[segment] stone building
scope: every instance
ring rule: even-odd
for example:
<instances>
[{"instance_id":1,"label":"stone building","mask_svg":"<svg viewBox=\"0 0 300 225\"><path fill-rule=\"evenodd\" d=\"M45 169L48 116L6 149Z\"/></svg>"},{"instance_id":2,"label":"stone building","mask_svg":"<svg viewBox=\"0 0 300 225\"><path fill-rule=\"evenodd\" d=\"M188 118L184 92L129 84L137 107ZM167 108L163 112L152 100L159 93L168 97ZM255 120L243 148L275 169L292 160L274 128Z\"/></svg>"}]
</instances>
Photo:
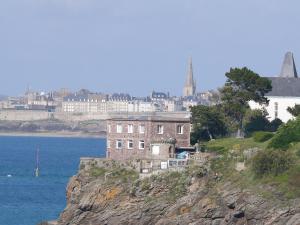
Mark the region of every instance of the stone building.
<instances>
[{"instance_id":1,"label":"stone building","mask_svg":"<svg viewBox=\"0 0 300 225\"><path fill-rule=\"evenodd\" d=\"M252 109L259 109L264 107L268 113L268 119L273 120L277 118L281 119L284 122L286 122L294 117L287 111L287 107L293 107L296 105L300 105L300 78L298 78L297 72L295 64L293 55L291 52L287 52L284 58L283 65L282 63L281 73L276 77L267 77L272 83L272 89L269 93L265 94L269 101L269 105L264 105L262 106L252 101L249 102L249 104Z\"/></svg>"},{"instance_id":2,"label":"stone building","mask_svg":"<svg viewBox=\"0 0 300 225\"><path fill-rule=\"evenodd\" d=\"M27 91L25 95L25 102L27 106L27 109L34 110L47 110L54 111L57 105L58 104L54 101L53 94L51 92L47 94L48 93L42 92L37 92Z\"/></svg>"},{"instance_id":3,"label":"stone building","mask_svg":"<svg viewBox=\"0 0 300 225\"><path fill-rule=\"evenodd\" d=\"M76 93L67 96L63 98L62 106L62 110L63 112L72 113L97 113L101 112L102 113L107 111L106 100L107 102L107 96L103 94L83 93Z\"/></svg>"},{"instance_id":4,"label":"stone building","mask_svg":"<svg viewBox=\"0 0 300 225\"><path fill-rule=\"evenodd\" d=\"M116 160L135 159L166 159L174 157L177 148L190 146L190 118L171 118L155 116L141 116L139 117L117 118L112 118L107 121L107 158Z\"/></svg>"},{"instance_id":5,"label":"stone building","mask_svg":"<svg viewBox=\"0 0 300 225\"><path fill-rule=\"evenodd\" d=\"M190 58L189 61L188 69L187 74L185 85L183 91L183 97L194 96L196 92L196 83L193 76L193 69L192 62L192 58Z\"/></svg>"}]
</instances>

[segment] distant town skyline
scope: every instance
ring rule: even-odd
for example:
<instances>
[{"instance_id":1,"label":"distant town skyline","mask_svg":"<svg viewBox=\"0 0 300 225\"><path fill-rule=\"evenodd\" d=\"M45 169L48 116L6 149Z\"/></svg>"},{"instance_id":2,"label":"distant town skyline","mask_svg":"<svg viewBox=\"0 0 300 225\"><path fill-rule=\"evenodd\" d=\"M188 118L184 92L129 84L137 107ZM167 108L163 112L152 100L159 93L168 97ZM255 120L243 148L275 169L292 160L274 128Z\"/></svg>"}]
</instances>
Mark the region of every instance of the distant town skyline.
<instances>
[{"instance_id":1,"label":"distant town skyline","mask_svg":"<svg viewBox=\"0 0 300 225\"><path fill-rule=\"evenodd\" d=\"M295 0L269 2L258 0L230 0L222 2L215 0L194 0L182 1L178 0L152 1L131 0L127 1L115 0L47 0L43 1L27 0L18 1L4 0L0 2L0 94L17 96L23 94L28 84L32 89L49 91L65 87L74 91L84 87L94 92L115 93L129 93L135 96L147 96L152 90L168 92L172 95L181 96L186 77L189 56L193 58L194 78L197 84L197 92L217 88L224 84L226 72L232 67L246 66L262 76L278 76L284 55L288 50L294 53L296 66L300 57L299 32L296 28L300 21L298 10L300 3Z\"/></svg>"}]
</instances>

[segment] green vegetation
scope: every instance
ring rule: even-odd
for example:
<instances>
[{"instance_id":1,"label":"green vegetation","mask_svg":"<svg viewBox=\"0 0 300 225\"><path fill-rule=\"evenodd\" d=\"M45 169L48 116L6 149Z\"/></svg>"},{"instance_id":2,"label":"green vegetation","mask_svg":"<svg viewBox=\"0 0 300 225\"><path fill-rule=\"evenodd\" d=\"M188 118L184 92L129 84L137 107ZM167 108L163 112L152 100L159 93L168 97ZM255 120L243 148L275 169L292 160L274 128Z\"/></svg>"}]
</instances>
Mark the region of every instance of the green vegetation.
<instances>
[{"instance_id":1,"label":"green vegetation","mask_svg":"<svg viewBox=\"0 0 300 225\"><path fill-rule=\"evenodd\" d=\"M249 69L245 67L241 68L231 68L230 71L225 74L227 80L224 87L220 90L221 94L222 106L224 110L226 117L231 118L231 120L235 122L239 130L243 130L244 126L243 122L245 114L249 108L248 102L251 100L260 104L268 104L268 99L264 95L271 90L272 90L271 81L266 78L261 77Z\"/></svg>"},{"instance_id":2,"label":"green vegetation","mask_svg":"<svg viewBox=\"0 0 300 225\"><path fill-rule=\"evenodd\" d=\"M272 175L276 176L290 169L294 161L294 159L293 155L289 152L281 151L268 150L264 151L261 151L255 155L255 156L252 161L252 169L255 175L259 177L262 177L266 175Z\"/></svg>"},{"instance_id":3,"label":"green vegetation","mask_svg":"<svg viewBox=\"0 0 300 225\"><path fill-rule=\"evenodd\" d=\"M262 104L267 104L268 100L264 95L272 89L271 81L262 77L245 67L243 68L231 68L229 72L226 73L227 80L223 88L220 89L220 97L221 101L217 101L216 105L208 106L199 105L191 108L193 129L191 136L191 143L193 144L218 138L225 137L237 132L238 136L244 133L249 136L256 131L273 131L277 130L279 120L271 124L266 118L266 113L260 110L251 110L248 103L252 101Z\"/></svg>"},{"instance_id":4,"label":"green vegetation","mask_svg":"<svg viewBox=\"0 0 300 225\"><path fill-rule=\"evenodd\" d=\"M94 177L99 177L104 176L107 171L105 168L101 167L92 167L90 171L90 175Z\"/></svg>"},{"instance_id":5,"label":"green vegetation","mask_svg":"<svg viewBox=\"0 0 300 225\"><path fill-rule=\"evenodd\" d=\"M254 132L252 136L254 141L259 142L265 142L272 138L274 135L274 133L270 132L260 131L256 131L258 132Z\"/></svg>"},{"instance_id":6,"label":"green vegetation","mask_svg":"<svg viewBox=\"0 0 300 225\"><path fill-rule=\"evenodd\" d=\"M267 144L265 143L258 143L253 140L253 138L246 138L242 139L232 138L221 138L223 139L218 139L211 141L207 142L206 145L207 150L211 152L224 153L228 153L230 149L231 150L243 150L256 147L259 148L265 148Z\"/></svg>"},{"instance_id":7,"label":"green vegetation","mask_svg":"<svg viewBox=\"0 0 300 225\"><path fill-rule=\"evenodd\" d=\"M200 105L191 108L192 116L193 132L192 130L191 137L191 143L194 144L198 142L200 140L210 140L217 137L224 136L227 132L227 127L226 127L224 115L220 112L220 110L218 106L213 106L209 107L209 106Z\"/></svg>"},{"instance_id":8,"label":"green vegetation","mask_svg":"<svg viewBox=\"0 0 300 225\"><path fill-rule=\"evenodd\" d=\"M286 149L294 142L300 142L300 117L298 117L294 120L290 120L285 124L280 127L275 135L271 140L270 145L269 143L269 148L273 148L277 149L281 148L282 149Z\"/></svg>"},{"instance_id":9,"label":"green vegetation","mask_svg":"<svg viewBox=\"0 0 300 225\"><path fill-rule=\"evenodd\" d=\"M260 104L268 104L268 100L264 95L272 89L270 80L261 77L257 74L245 67L243 68L231 68L229 72L225 74L227 78L225 85L220 90L220 100L213 106L196 106L191 108L192 116L193 131L191 135L191 143L201 145L205 151L216 153L216 157L212 160L211 166L212 172L216 174L216 181L230 181L239 183L241 187L252 188L266 196L271 196L275 193L287 197L300 196L300 105L287 109L296 119L283 124L280 119L276 119L270 122L267 118L267 113L263 110L251 110L249 106L249 101L253 101ZM237 131L239 137L245 136L246 138L227 138L232 135ZM272 190L265 191L266 185Z\"/></svg>"},{"instance_id":10,"label":"green vegetation","mask_svg":"<svg viewBox=\"0 0 300 225\"><path fill-rule=\"evenodd\" d=\"M99 167L93 166L90 171L90 175L94 177L103 177L106 175L108 180L112 181L119 180L120 180L125 183L133 181L137 179L138 179L138 174L135 170L131 169L127 169L117 166L111 169L106 169L102 167Z\"/></svg>"},{"instance_id":11,"label":"green vegetation","mask_svg":"<svg viewBox=\"0 0 300 225\"><path fill-rule=\"evenodd\" d=\"M249 189L250 188L266 197L270 198L274 196L274 194L289 198L300 197L300 142L290 145L286 150L272 149L268 149L268 147L270 140L263 142L257 142L252 138L237 139L235 138L223 138L207 142L205 145L208 151L216 152L219 155L212 161L211 166L212 172L218 174L219 182L229 182L237 183L240 187ZM237 163L245 161L246 169L240 172L235 169ZM245 157L245 153L252 149L257 149L258 152L254 151L252 156L249 158ZM267 189L266 186L272 187Z\"/></svg>"},{"instance_id":12,"label":"green vegetation","mask_svg":"<svg viewBox=\"0 0 300 225\"><path fill-rule=\"evenodd\" d=\"M187 188L191 181L192 177L200 178L207 174L207 170L202 167L194 165L190 165L187 169L181 172L174 171L172 172L168 172L156 175L153 175L147 178L141 179L143 180L138 180L134 183L133 188L131 192L135 194L139 190L147 193L152 192L156 193L155 196L159 195L163 199L169 202L175 202L179 198L183 196L187 193ZM156 198L151 197L147 197L144 202L150 202ZM160 190L165 190L163 192Z\"/></svg>"},{"instance_id":13,"label":"green vegetation","mask_svg":"<svg viewBox=\"0 0 300 225\"><path fill-rule=\"evenodd\" d=\"M289 107L288 106L287 111L293 115L295 117L299 116L300 114L300 105L296 105L293 107Z\"/></svg>"},{"instance_id":14,"label":"green vegetation","mask_svg":"<svg viewBox=\"0 0 300 225\"><path fill-rule=\"evenodd\" d=\"M174 201L185 194L187 190L186 189L187 185L190 181L190 177L186 176L184 173L176 172L170 172L166 178L166 182L168 183L170 188L168 193L167 198L169 201Z\"/></svg>"},{"instance_id":15,"label":"green vegetation","mask_svg":"<svg viewBox=\"0 0 300 225\"><path fill-rule=\"evenodd\" d=\"M273 132L277 131L277 130L282 123L283 122L279 119L275 119L272 121L271 122L266 118L267 114L264 110L252 110L248 109L246 113L244 119L243 124L244 122L244 130L247 137L251 136L254 132L261 131L266 131Z\"/></svg>"}]
</instances>

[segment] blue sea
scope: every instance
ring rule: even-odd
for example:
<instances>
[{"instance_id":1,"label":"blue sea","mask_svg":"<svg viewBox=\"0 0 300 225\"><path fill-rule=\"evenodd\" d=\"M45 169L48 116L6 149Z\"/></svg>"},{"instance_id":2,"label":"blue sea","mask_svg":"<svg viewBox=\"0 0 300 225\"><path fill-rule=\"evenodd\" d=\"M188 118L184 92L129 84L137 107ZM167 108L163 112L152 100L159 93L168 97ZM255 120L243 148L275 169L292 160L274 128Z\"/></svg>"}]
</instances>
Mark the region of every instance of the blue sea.
<instances>
[{"instance_id":1,"label":"blue sea","mask_svg":"<svg viewBox=\"0 0 300 225\"><path fill-rule=\"evenodd\" d=\"M105 139L87 138L65 138L43 137L0 137L0 225L34 225L45 220L52 220L57 218L66 205L66 201L65 192L67 183L71 176L76 174L79 166L79 161L80 157L90 156L105 157ZM40 177L34 177L34 171L36 163L36 151L39 147ZM12 177L8 177L9 173Z\"/></svg>"}]
</instances>

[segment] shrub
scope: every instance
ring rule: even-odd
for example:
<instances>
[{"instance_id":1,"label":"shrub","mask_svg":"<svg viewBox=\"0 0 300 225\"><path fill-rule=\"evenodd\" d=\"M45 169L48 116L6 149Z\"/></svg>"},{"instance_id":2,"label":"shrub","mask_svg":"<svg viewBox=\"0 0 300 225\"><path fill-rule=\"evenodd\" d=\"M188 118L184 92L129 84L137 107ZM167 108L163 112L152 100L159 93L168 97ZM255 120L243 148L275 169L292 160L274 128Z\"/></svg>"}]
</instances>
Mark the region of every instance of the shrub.
<instances>
[{"instance_id":1,"label":"shrub","mask_svg":"<svg viewBox=\"0 0 300 225\"><path fill-rule=\"evenodd\" d=\"M264 142L270 139L274 136L274 134L270 132L258 131L256 132L254 132L253 137L254 141L257 142Z\"/></svg>"},{"instance_id":2,"label":"shrub","mask_svg":"<svg viewBox=\"0 0 300 225\"><path fill-rule=\"evenodd\" d=\"M227 152L226 148L222 146L210 146L208 147L207 148L208 152L215 152L221 154L223 154Z\"/></svg>"},{"instance_id":3,"label":"shrub","mask_svg":"<svg viewBox=\"0 0 300 225\"><path fill-rule=\"evenodd\" d=\"M259 152L256 156L254 156L252 163L252 169L254 172L256 176L260 177L266 175L275 175L275 176L284 172L290 168L294 161L294 159L292 155L288 152L277 150L266 150L268 151L263 151Z\"/></svg>"},{"instance_id":4,"label":"shrub","mask_svg":"<svg viewBox=\"0 0 300 225\"><path fill-rule=\"evenodd\" d=\"M269 125L268 130L268 131L272 132L276 132L278 129L283 123L279 118L275 118L277 119L272 120Z\"/></svg>"},{"instance_id":5,"label":"shrub","mask_svg":"<svg viewBox=\"0 0 300 225\"><path fill-rule=\"evenodd\" d=\"M246 136L251 136L252 133L258 131L267 131L270 124L270 123L264 114L261 110L249 110L246 114L244 120L244 129Z\"/></svg>"},{"instance_id":6,"label":"shrub","mask_svg":"<svg viewBox=\"0 0 300 225\"><path fill-rule=\"evenodd\" d=\"M299 158L300 156L300 150L299 148L296 152L296 154Z\"/></svg>"},{"instance_id":7,"label":"shrub","mask_svg":"<svg viewBox=\"0 0 300 225\"><path fill-rule=\"evenodd\" d=\"M290 143L295 142L299 142L300 140L300 117L299 117L295 120L290 120L285 124L279 127L278 131L277 132L272 139L268 146L268 147L273 148L281 148L285 149L288 148Z\"/></svg>"},{"instance_id":8,"label":"shrub","mask_svg":"<svg viewBox=\"0 0 300 225\"><path fill-rule=\"evenodd\" d=\"M299 166L294 168L293 168L289 177L289 181L288 179L289 184L293 186L294 188L295 186L298 190L299 192L300 184L300 168Z\"/></svg>"},{"instance_id":9,"label":"shrub","mask_svg":"<svg viewBox=\"0 0 300 225\"><path fill-rule=\"evenodd\" d=\"M90 171L91 176L96 177L104 176L106 172L106 169L101 167L97 167L93 166Z\"/></svg>"}]
</instances>

